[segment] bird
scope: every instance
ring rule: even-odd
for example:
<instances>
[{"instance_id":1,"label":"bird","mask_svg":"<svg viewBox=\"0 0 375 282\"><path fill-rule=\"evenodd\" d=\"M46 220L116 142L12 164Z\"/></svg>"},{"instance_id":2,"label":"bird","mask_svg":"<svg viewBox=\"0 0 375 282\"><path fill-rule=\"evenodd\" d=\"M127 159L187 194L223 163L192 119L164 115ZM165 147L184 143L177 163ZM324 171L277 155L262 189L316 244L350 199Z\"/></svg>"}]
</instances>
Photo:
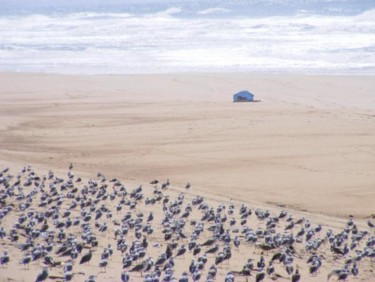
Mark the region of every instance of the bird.
<instances>
[{"instance_id":1,"label":"bird","mask_svg":"<svg viewBox=\"0 0 375 282\"><path fill-rule=\"evenodd\" d=\"M68 260L64 265L64 269L63 267L64 272L72 271L73 267L73 263L72 260Z\"/></svg>"},{"instance_id":2,"label":"bird","mask_svg":"<svg viewBox=\"0 0 375 282\"><path fill-rule=\"evenodd\" d=\"M185 272L183 272L179 280L177 281L180 282L188 282L189 281L188 274Z\"/></svg>"},{"instance_id":3,"label":"bird","mask_svg":"<svg viewBox=\"0 0 375 282\"><path fill-rule=\"evenodd\" d=\"M100 268L104 268L104 272L106 272L106 268L108 264L108 259L101 259L100 263L99 261L99 266Z\"/></svg>"},{"instance_id":4,"label":"bird","mask_svg":"<svg viewBox=\"0 0 375 282\"><path fill-rule=\"evenodd\" d=\"M209 246L213 245L216 241L216 238L211 238L209 239L202 244L200 245L203 246Z\"/></svg>"},{"instance_id":5,"label":"bird","mask_svg":"<svg viewBox=\"0 0 375 282\"><path fill-rule=\"evenodd\" d=\"M121 273L121 281L124 282L128 282L130 281L130 277L128 272L126 271L125 271Z\"/></svg>"},{"instance_id":6,"label":"bird","mask_svg":"<svg viewBox=\"0 0 375 282\"><path fill-rule=\"evenodd\" d=\"M4 252L0 259L0 265L7 265L9 263L10 259L8 252L9 251L4 251Z\"/></svg>"},{"instance_id":7,"label":"bird","mask_svg":"<svg viewBox=\"0 0 375 282\"><path fill-rule=\"evenodd\" d=\"M132 265L133 261L131 257L130 258L124 257L123 262L123 269L124 269L128 268Z\"/></svg>"},{"instance_id":8,"label":"bird","mask_svg":"<svg viewBox=\"0 0 375 282\"><path fill-rule=\"evenodd\" d=\"M212 265L209 269L208 271L208 275L213 279L215 279L217 273L217 269L216 265Z\"/></svg>"},{"instance_id":9,"label":"bird","mask_svg":"<svg viewBox=\"0 0 375 282\"><path fill-rule=\"evenodd\" d=\"M196 245L196 246L193 250L193 254L194 256L198 255L201 251L201 249L200 245Z\"/></svg>"},{"instance_id":10,"label":"bird","mask_svg":"<svg viewBox=\"0 0 375 282\"><path fill-rule=\"evenodd\" d=\"M70 271L66 271L68 272L64 272L63 276L63 280L64 282L71 281L72 281L74 274Z\"/></svg>"},{"instance_id":11,"label":"bird","mask_svg":"<svg viewBox=\"0 0 375 282\"><path fill-rule=\"evenodd\" d=\"M166 248L166 253L165 251L166 257L166 259L169 259L173 254L173 249L171 245L172 244L168 244Z\"/></svg>"},{"instance_id":12,"label":"bird","mask_svg":"<svg viewBox=\"0 0 375 282\"><path fill-rule=\"evenodd\" d=\"M48 271L48 267L43 267L42 272L38 274L37 278L36 278L35 282L40 282L44 281L48 278L49 274Z\"/></svg>"},{"instance_id":13,"label":"bird","mask_svg":"<svg viewBox=\"0 0 375 282\"><path fill-rule=\"evenodd\" d=\"M157 179L155 179L151 181L151 182L149 183L154 185L159 183L159 180Z\"/></svg>"},{"instance_id":14,"label":"bird","mask_svg":"<svg viewBox=\"0 0 375 282\"><path fill-rule=\"evenodd\" d=\"M301 277L300 272L299 274L299 269L296 269L295 273L293 274L291 280L292 282L296 282L300 281Z\"/></svg>"},{"instance_id":15,"label":"bird","mask_svg":"<svg viewBox=\"0 0 375 282\"><path fill-rule=\"evenodd\" d=\"M327 277L327 281L329 281L333 275L337 277L337 281L344 280L348 277L349 273L348 269L334 269L329 273Z\"/></svg>"},{"instance_id":16,"label":"bird","mask_svg":"<svg viewBox=\"0 0 375 282\"><path fill-rule=\"evenodd\" d=\"M225 278L225 282L234 282L235 280L235 278L233 272L231 272L231 271L227 273Z\"/></svg>"},{"instance_id":17,"label":"bird","mask_svg":"<svg viewBox=\"0 0 375 282\"><path fill-rule=\"evenodd\" d=\"M26 255L21 259L20 264L25 265L23 266L28 266L32 258L31 254L30 253L26 253Z\"/></svg>"},{"instance_id":18,"label":"bird","mask_svg":"<svg viewBox=\"0 0 375 282\"><path fill-rule=\"evenodd\" d=\"M354 276L356 277L359 273L359 271L358 267L356 263L354 263L352 267L351 272L353 275Z\"/></svg>"},{"instance_id":19,"label":"bird","mask_svg":"<svg viewBox=\"0 0 375 282\"><path fill-rule=\"evenodd\" d=\"M274 249L274 246L264 243L260 243L256 244L256 247L266 252L267 252Z\"/></svg>"},{"instance_id":20,"label":"bird","mask_svg":"<svg viewBox=\"0 0 375 282\"><path fill-rule=\"evenodd\" d=\"M264 280L265 276L265 272L262 271L262 272L257 273L256 278L255 282L256 280L256 282L260 282Z\"/></svg>"},{"instance_id":21,"label":"bird","mask_svg":"<svg viewBox=\"0 0 375 282\"><path fill-rule=\"evenodd\" d=\"M238 248L239 248L240 244L240 241L237 235L236 237L235 237L233 242L235 247Z\"/></svg>"},{"instance_id":22,"label":"bird","mask_svg":"<svg viewBox=\"0 0 375 282\"><path fill-rule=\"evenodd\" d=\"M140 272L142 278L142 273L145 267L145 262L143 262L139 264L134 266L130 271L131 272Z\"/></svg>"},{"instance_id":23,"label":"bird","mask_svg":"<svg viewBox=\"0 0 375 282\"><path fill-rule=\"evenodd\" d=\"M96 276L95 275L91 275L84 281L87 282L96 282Z\"/></svg>"},{"instance_id":24,"label":"bird","mask_svg":"<svg viewBox=\"0 0 375 282\"><path fill-rule=\"evenodd\" d=\"M217 256L215 258L215 265L217 265L221 264L224 260L224 253L220 252L219 252Z\"/></svg>"},{"instance_id":25,"label":"bird","mask_svg":"<svg viewBox=\"0 0 375 282\"><path fill-rule=\"evenodd\" d=\"M201 277L201 271L198 270L192 274L193 281L199 281Z\"/></svg>"},{"instance_id":26,"label":"bird","mask_svg":"<svg viewBox=\"0 0 375 282\"><path fill-rule=\"evenodd\" d=\"M164 262L168 259L166 253L162 253L155 262L155 266L158 266L164 264Z\"/></svg>"},{"instance_id":27,"label":"bird","mask_svg":"<svg viewBox=\"0 0 375 282\"><path fill-rule=\"evenodd\" d=\"M258 260L257 265L258 269L264 269L265 265L265 260L263 256L261 256L259 262Z\"/></svg>"},{"instance_id":28,"label":"bird","mask_svg":"<svg viewBox=\"0 0 375 282\"><path fill-rule=\"evenodd\" d=\"M316 274L320 267L320 264L319 263L315 263L311 265L309 269L310 274L312 275Z\"/></svg>"},{"instance_id":29,"label":"bird","mask_svg":"<svg viewBox=\"0 0 375 282\"><path fill-rule=\"evenodd\" d=\"M269 262L269 264L266 270L266 271L268 275L272 275L275 271L275 269L272 263L273 262Z\"/></svg>"},{"instance_id":30,"label":"bird","mask_svg":"<svg viewBox=\"0 0 375 282\"><path fill-rule=\"evenodd\" d=\"M373 223L369 220L368 219L367 223L370 228L375 228L375 224Z\"/></svg>"},{"instance_id":31,"label":"bird","mask_svg":"<svg viewBox=\"0 0 375 282\"><path fill-rule=\"evenodd\" d=\"M52 256L48 255L46 255L43 260L43 263L51 267L55 267L61 265L61 262L55 262Z\"/></svg>"},{"instance_id":32,"label":"bird","mask_svg":"<svg viewBox=\"0 0 375 282\"><path fill-rule=\"evenodd\" d=\"M216 253L218 251L219 247L219 245L217 244L212 248L208 249L205 253Z\"/></svg>"},{"instance_id":33,"label":"bird","mask_svg":"<svg viewBox=\"0 0 375 282\"><path fill-rule=\"evenodd\" d=\"M181 256L182 256L186 253L186 249L185 245L182 245L178 251L177 250L176 257Z\"/></svg>"},{"instance_id":34,"label":"bird","mask_svg":"<svg viewBox=\"0 0 375 282\"><path fill-rule=\"evenodd\" d=\"M80 261L80 264L89 263L92 257L92 252L90 249L89 252L82 257Z\"/></svg>"},{"instance_id":35,"label":"bird","mask_svg":"<svg viewBox=\"0 0 375 282\"><path fill-rule=\"evenodd\" d=\"M243 268L239 273L240 275L247 276L251 276L251 267L249 267L246 263L243 267Z\"/></svg>"}]
</instances>

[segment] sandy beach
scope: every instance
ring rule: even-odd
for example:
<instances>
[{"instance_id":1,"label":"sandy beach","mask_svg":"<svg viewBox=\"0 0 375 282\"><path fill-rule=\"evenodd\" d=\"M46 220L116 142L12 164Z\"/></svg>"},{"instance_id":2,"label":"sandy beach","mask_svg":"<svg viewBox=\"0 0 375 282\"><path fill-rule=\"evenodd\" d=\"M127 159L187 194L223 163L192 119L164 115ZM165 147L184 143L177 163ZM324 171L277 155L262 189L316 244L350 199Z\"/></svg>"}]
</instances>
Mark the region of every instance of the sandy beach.
<instances>
[{"instance_id":1,"label":"sandy beach","mask_svg":"<svg viewBox=\"0 0 375 282\"><path fill-rule=\"evenodd\" d=\"M74 76L49 74L0 73L0 169L8 166L15 175L25 166L30 165L41 175L46 174L50 169L65 177L70 163L74 163L74 173L85 179L94 178L100 170L109 179L116 177L133 188L140 184L152 191L150 181L156 178L162 180L169 179L171 198L185 191L183 187L190 181L192 187L185 196L190 200L196 195L201 195L215 207L221 202L243 204L256 208L268 209L277 214L284 209L297 217L308 217L315 225L322 224L326 230L344 228L349 216L353 216L359 227L372 232L365 223L374 216L375 190L375 85L373 76L285 75L239 73L134 75L121 76L109 75ZM1 281L32 281L40 271L41 265L30 265L31 280L26 275L27 271L13 272L21 267L16 263L23 255L12 250L14 256L21 255L7 268L1 269ZM300 266L304 281L325 281L329 271L339 264L333 258L316 277L308 275L306 266ZM246 88L255 94L256 103L232 103L232 94ZM111 264L106 273L100 275L98 281L116 281L119 275L110 276L116 267L121 269L121 256ZM359 281L375 281L370 262L366 260ZM223 268L219 281L223 281L226 271L231 268L241 269L242 261L236 261ZM180 269L187 268L191 258L178 264ZM236 255L243 258L247 255L246 249L240 249ZM1 222L1 226L11 226L12 220L8 218ZM105 237L99 246L103 246L110 240ZM163 215L155 209L156 219ZM130 281L143 281L137 277ZM90 270L94 266L83 266ZM244 277L235 281L246 281ZM99 263L97 257L93 265ZM61 270L51 270L56 274Z\"/></svg>"},{"instance_id":2,"label":"sandy beach","mask_svg":"<svg viewBox=\"0 0 375 282\"><path fill-rule=\"evenodd\" d=\"M0 146L2 164L14 163L20 166L28 164L42 168L65 169L69 162L74 162L82 173L96 173L98 169L130 180L145 182L154 177L169 179L178 186L190 181L198 191L228 197L249 201L282 205L315 213L345 217L352 215L363 218L374 213L373 206L367 204L375 201L373 186L375 182L374 130L375 88L373 77L264 75L228 74L144 75L136 76L75 76L2 73L0 77L1 123ZM260 103L242 104L232 103L232 94L245 88L253 92Z\"/></svg>"}]
</instances>

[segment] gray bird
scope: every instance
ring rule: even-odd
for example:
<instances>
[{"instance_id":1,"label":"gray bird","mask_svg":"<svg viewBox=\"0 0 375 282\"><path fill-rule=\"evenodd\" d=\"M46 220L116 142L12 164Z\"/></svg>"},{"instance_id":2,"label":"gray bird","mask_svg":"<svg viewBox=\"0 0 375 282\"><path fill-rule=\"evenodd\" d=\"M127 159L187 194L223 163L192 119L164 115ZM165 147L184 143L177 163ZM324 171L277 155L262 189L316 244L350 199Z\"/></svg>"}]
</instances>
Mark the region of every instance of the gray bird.
<instances>
[{"instance_id":1,"label":"gray bird","mask_svg":"<svg viewBox=\"0 0 375 282\"><path fill-rule=\"evenodd\" d=\"M291 280L292 282L296 282L300 281L301 276L298 269L296 269L296 271L292 276Z\"/></svg>"},{"instance_id":2,"label":"gray bird","mask_svg":"<svg viewBox=\"0 0 375 282\"><path fill-rule=\"evenodd\" d=\"M27 268L32 258L31 254L30 253L26 253L25 257L21 259L20 264L24 265L26 267L27 265Z\"/></svg>"},{"instance_id":3,"label":"gray bird","mask_svg":"<svg viewBox=\"0 0 375 282\"><path fill-rule=\"evenodd\" d=\"M218 251L219 247L219 245L218 244L214 244L216 245L212 248L206 251L205 253L216 253Z\"/></svg>"},{"instance_id":4,"label":"gray bird","mask_svg":"<svg viewBox=\"0 0 375 282\"><path fill-rule=\"evenodd\" d=\"M232 272L228 272L225 278L225 282L234 282L235 280L234 274Z\"/></svg>"},{"instance_id":5,"label":"gray bird","mask_svg":"<svg viewBox=\"0 0 375 282\"><path fill-rule=\"evenodd\" d=\"M256 278L255 282L256 280L256 282L260 282L264 280L265 276L265 272L262 271L262 272L257 273Z\"/></svg>"},{"instance_id":6,"label":"gray bird","mask_svg":"<svg viewBox=\"0 0 375 282\"><path fill-rule=\"evenodd\" d=\"M128 282L130 281L130 277L128 272L125 271L121 273L121 281L124 282Z\"/></svg>"},{"instance_id":7,"label":"gray bird","mask_svg":"<svg viewBox=\"0 0 375 282\"><path fill-rule=\"evenodd\" d=\"M4 252L0 259L0 265L7 265L9 263L10 259L10 258L7 251L4 251Z\"/></svg>"},{"instance_id":8,"label":"gray bird","mask_svg":"<svg viewBox=\"0 0 375 282\"><path fill-rule=\"evenodd\" d=\"M84 281L87 282L96 282L96 276L95 275L91 275Z\"/></svg>"},{"instance_id":9,"label":"gray bird","mask_svg":"<svg viewBox=\"0 0 375 282\"><path fill-rule=\"evenodd\" d=\"M92 256L92 252L90 249L89 252L82 257L80 261L80 264L89 263L90 259L91 261Z\"/></svg>"},{"instance_id":10,"label":"gray bird","mask_svg":"<svg viewBox=\"0 0 375 282\"><path fill-rule=\"evenodd\" d=\"M70 271L66 271L68 272L64 272L63 279L64 282L72 281L73 277L74 274Z\"/></svg>"},{"instance_id":11,"label":"gray bird","mask_svg":"<svg viewBox=\"0 0 375 282\"><path fill-rule=\"evenodd\" d=\"M185 272L183 272L181 278L180 277L179 282L188 282L189 281L188 274Z\"/></svg>"},{"instance_id":12,"label":"gray bird","mask_svg":"<svg viewBox=\"0 0 375 282\"><path fill-rule=\"evenodd\" d=\"M43 269L41 273L39 274L38 275L35 281L36 282L40 282L45 281L48 277L49 276L48 269L47 267L43 267Z\"/></svg>"},{"instance_id":13,"label":"gray bird","mask_svg":"<svg viewBox=\"0 0 375 282\"><path fill-rule=\"evenodd\" d=\"M106 268L108 264L108 260L106 259L101 259L100 263L99 261L99 266L100 268L104 268L104 272L106 272Z\"/></svg>"}]
</instances>

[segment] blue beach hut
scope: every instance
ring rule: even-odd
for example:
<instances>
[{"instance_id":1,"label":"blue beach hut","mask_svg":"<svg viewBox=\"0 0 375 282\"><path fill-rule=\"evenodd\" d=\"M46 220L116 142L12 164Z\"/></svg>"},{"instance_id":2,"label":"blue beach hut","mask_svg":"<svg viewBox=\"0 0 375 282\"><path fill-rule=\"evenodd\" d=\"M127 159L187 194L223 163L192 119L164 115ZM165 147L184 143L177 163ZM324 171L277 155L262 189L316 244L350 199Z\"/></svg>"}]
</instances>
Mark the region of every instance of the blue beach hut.
<instances>
[{"instance_id":1,"label":"blue beach hut","mask_svg":"<svg viewBox=\"0 0 375 282\"><path fill-rule=\"evenodd\" d=\"M233 102L250 102L254 101L254 95L248 91L246 90L242 91L241 91L233 95Z\"/></svg>"}]
</instances>

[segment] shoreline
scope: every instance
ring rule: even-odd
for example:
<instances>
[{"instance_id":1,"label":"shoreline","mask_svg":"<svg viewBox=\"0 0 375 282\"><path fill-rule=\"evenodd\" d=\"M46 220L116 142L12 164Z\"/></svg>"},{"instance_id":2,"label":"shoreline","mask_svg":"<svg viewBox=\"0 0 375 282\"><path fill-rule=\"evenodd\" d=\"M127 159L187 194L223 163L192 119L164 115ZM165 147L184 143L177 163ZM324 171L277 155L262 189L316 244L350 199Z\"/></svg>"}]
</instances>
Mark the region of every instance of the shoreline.
<instances>
[{"instance_id":1,"label":"shoreline","mask_svg":"<svg viewBox=\"0 0 375 282\"><path fill-rule=\"evenodd\" d=\"M11 74L15 75L19 74L34 75L41 75L68 76L77 77L75 76L88 77L97 76L101 77L106 76L110 77L115 76L163 76L184 75L182 76L191 75L237 75L264 76L324 76L333 77L337 76L339 77L343 76L350 77L371 77L375 76L375 72L363 73L356 71L358 70L351 71L349 70L345 72L332 72L334 71L324 72L315 71L307 72L303 72L300 70L290 71L284 70L274 70L276 71L268 70L221 70L223 71L215 70L197 70L194 69L190 70L183 70L179 71L177 70L165 72L158 71L146 73L148 72L120 73L83 73L65 72L39 71L26 71L4 70L0 70L0 75L4 75Z\"/></svg>"}]
</instances>

